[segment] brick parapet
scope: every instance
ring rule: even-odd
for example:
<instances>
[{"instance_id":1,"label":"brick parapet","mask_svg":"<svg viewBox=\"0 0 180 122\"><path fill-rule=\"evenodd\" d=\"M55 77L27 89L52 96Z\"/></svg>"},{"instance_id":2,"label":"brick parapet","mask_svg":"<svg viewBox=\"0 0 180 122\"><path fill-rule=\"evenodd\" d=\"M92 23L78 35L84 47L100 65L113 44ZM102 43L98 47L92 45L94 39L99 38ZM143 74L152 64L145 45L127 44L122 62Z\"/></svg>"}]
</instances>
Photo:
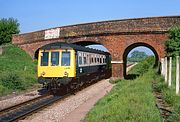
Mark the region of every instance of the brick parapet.
<instances>
[{"instance_id":1,"label":"brick parapet","mask_svg":"<svg viewBox=\"0 0 180 122\"><path fill-rule=\"evenodd\" d=\"M180 16L170 16L168 17L152 17L146 18L126 19L120 20L106 21L98 22L82 24L72 25L68 26L58 27L56 28L60 28L60 37L55 39L67 38L71 38L87 36L105 35L108 34L123 34L142 33L166 33L169 28L174 25L180 25ZM44 37L45 35L45 31L48 30L47 28L46 30L42 30L33 32L16 35L13 35L13 43L16 44L28 43L32 43L35 41L45 41Z\"/></svg>"}]
</instances>

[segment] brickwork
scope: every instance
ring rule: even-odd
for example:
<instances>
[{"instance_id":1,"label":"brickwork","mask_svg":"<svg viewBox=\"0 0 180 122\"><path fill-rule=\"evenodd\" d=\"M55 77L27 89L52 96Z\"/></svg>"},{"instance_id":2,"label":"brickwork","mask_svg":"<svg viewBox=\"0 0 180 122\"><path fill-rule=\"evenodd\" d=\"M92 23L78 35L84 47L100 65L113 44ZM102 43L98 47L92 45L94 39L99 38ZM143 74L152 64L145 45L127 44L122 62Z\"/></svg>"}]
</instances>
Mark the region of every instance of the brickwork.
<instances>
[{"instance_id":1,"label":"brickwork","mask_svg":"<svg viewBox=\"0 0 180 122\"><path fill-rule=\"evenodd\" d=\"M112 61L116 61L112 65L112 77L118 77L123 78L123 73L125 70L123 67L124 63L123 60L124 60L123 56L127 54L127 49L132 46L132 49L137 46L145 46L151 48L156 53L159 60L165 55L164 47L164 43L167 38L167 30L173 25L180 25L180 15L175 17L157 17L134 19L120 20L91 23L83 24L68 26L60 27L60 34L59 38L51 39L44 39L44 30L28 33L13 36L13 43L18 45L27 52L34 58L35 52L42 46L54 42L65 42L69 43L86 42L98 43L101 44L107 48L111 54L112 58Z\"/></svg>"}]
</instances>

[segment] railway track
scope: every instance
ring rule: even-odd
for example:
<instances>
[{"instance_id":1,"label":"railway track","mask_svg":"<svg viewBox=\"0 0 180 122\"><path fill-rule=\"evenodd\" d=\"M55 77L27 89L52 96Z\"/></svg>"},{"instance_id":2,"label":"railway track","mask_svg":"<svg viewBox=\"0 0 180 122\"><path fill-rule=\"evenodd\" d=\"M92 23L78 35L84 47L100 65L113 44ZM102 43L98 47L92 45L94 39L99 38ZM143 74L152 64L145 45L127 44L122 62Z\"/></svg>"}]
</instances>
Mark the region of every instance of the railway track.
<instances>
[{"instance_id":1,"label":"railway track","mask_svg":"<svg viewBox=\"0 0 180 122\"><path fill-rule=\"evenodd\" d=\"M153 89L153 93L156 99L156 105L159 110L160 113L162 117L164 122L168 122L168 118L169 116L172 112L171 107L163 100L163 96L162 93L157 90L156 89L156 82L154 81L152 85Z\"/></svg>"},{"instance_id":2,"label":"railway track","mask_svg":"<svg viewBox=\"0 0 180 122\"><path fill-rule=\"evenodd\" d=\"M46 94L44 95L31 100L24 102L8 108L4 109L0 111L0 122L8 122L15 121L26 118L27 116L32 114L32 113L42 109L43 108L54 103L59 100L60 100L66 96L68 95L62 96L55 96L48 94Z\"/></svg>"},{"instance_id":3,"label":"railway track","mask_svg":"<svg viewBox=\"0 0 180 122\"><path fill-rule=\"evenodd\" d=\"M32 115L33 113L43 109L46 107L51 105L71 95L72 94L74 94L79 91L97 82L91 82L93 83L83 85L83 86L62 96L56 96L52 95L49 93L47 93L39 97L24 102L7 108L0 110L0 122L10 122L15 121L22 120L28 116Z\"/></svg>"},{"instance_id":4,"label":"railway track","mask_svg":"<svg viewBox=\"0 0 180 122\"><path fill-rule=\"evenodd\" d=\"M55 102L63 99L71 94L75 94L76 92L81 90L97 82L102 79L100 76L98 78L92 81L88 82L80 87L80 88L73 90L62 96L58 96L50 95L50 93L43 95L39 97L33 99L16 105L2 110L0 110L0 122L9 122L14 121L21 120L25 118L35 112L39 110L41 110L47 106L52 104L55 103Z\"/></svg>"}]
</instances>

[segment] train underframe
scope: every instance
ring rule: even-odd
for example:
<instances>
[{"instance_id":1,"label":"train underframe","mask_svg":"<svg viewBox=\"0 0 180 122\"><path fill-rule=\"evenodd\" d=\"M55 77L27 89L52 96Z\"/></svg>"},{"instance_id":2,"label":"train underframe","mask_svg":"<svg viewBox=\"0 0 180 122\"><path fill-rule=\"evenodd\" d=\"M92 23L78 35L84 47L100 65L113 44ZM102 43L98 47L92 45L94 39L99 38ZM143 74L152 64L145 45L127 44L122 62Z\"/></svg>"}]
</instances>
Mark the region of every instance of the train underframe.
<instances>
[{"instance_id":1,"label":"train underframe","mask_svg":"<svg viewBox=\"0 0 180 122\"><path fill-rule=\"evenodd\" d=\"M99 72L89 73L91 74L86 74L76 77L71 78L67 77L59 78L43 78L39 79L39 82L45 87L53 94L56 95L63 95L69 93L73 93L77 91L78 90L82 89L82 88L94 83L100 80L110 78L111 76L111 70L103 70Z\"/></svg>"}]
</instances>

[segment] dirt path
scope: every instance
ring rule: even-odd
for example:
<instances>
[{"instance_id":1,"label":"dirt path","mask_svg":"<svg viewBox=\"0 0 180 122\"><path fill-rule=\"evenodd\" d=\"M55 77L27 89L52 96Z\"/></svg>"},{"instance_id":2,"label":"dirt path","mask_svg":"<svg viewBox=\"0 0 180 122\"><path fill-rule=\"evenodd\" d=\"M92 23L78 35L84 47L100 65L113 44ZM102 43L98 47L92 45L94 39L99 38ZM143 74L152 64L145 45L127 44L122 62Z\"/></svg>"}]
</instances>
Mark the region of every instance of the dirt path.
<instances>
[{"instance_id":1,"label":"dirt path","mask_svg":"<svg viewBox=\"0 0 180 122\"><path fill-rule=\"evenodd\" d=\"M126 72L128 73L134 66L138 64L139 63L134 63L134 64L128 67L127 68Z\"/></svg>"},{"instance_id":2,"label":"dirt path","mask_svg":"<svg viewBox=\"0 0 180 122\"><path fill-rule=\"evenodd\" d=\"M83 120L84 120L84 119L86 115L89 111L94 105L97 101L105 95L112 89L112 85L107 86L106 88L95 95L90 99L89 99L81 105L76 109L67 115L67 117L61 122L73 122L71 121L75 122L79 122Z\"/></svg>"}]
</instances>

